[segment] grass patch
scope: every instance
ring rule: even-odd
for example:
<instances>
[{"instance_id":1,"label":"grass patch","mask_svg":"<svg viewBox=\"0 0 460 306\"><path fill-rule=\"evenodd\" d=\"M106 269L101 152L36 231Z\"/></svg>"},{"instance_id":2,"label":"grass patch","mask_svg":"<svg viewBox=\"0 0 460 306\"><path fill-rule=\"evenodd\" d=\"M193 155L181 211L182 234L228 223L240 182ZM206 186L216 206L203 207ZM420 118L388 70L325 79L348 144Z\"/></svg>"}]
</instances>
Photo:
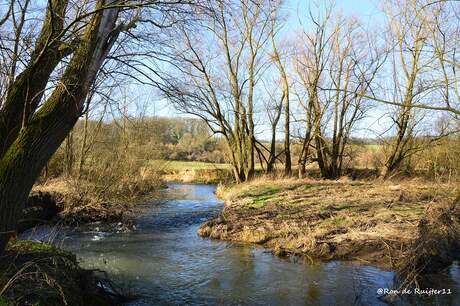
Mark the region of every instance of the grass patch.
<instances>
[{"instance_id":1,"label":"grass patch","mask_svg":"<svg viewBox=\"0 0 460 306\"><path fill-rule=\"evenodd\" d=\"M351 205L350 203L343 203L343 204L335 206L335 209L340 211L341 210L351 210L355 208L355 205Z\"/></svg>"},{"instance_id":2,"label":"grass patch","mask_svg":"<svg viewBox=\"0 0 460 306\"><path fill-rule=\"evenodd\" d=\"M69 257L73 256L72 254L59 248L47 243L42 243L29 240L13 240L8 243L7 250L9 252L13 252L19 254L25 254L32 253L37 255L44 254L54 254Z\"/></svg>"},{"instance_id":3,"label":"grass patch","mask_svg":"<svg viewBox=\"0 0 460 306\"><path fill-rule=\"evenodd\" d=\"M261 207L265 205L266 201L267 201L273 198L271 196L274 192L270 194L261 195L254 198L251 203L253 207Z\"/></svg>"},{"instance_id":4,"label":"grass patch","mask_svg":"<svg viewBox=\"0 0 460 306\"><path fill-rule=\"evenodd\" d=\"M162 180L168 182L190 183L203 184L217 184L230 182L233 178L230 164L211 163L190 161L176 161L154 160L149 162L147 167L152 167L160 170Z\"/></svg>"},{"instance_id":5,"label":"grass patch","mask_svg":"<svg viewBox=\"0 0 460 306\"><path fill-rule=\"evenodd\" d=\"M240 196L241 197L249 197L266 198L279 192L280 192L280 188L273 186L262 186L262 187L255 189L248 189L243 192Z\"/></svg>"},{"instance_id":6,"label":"grass patch","mask_svg":"<svg viewBox=\"0 0 460 306\"><path fill-rule=\"evenodd\" d=\"M112 288L106 278L99 277L92 271L83 269L79 266L75 255L49 244L32 241L14 240L9 243L4 255L0 259L0 305L53 305L98 306L119 304L111 295L107 295L103 288Z\"/></svg>"},{"instance_id":7,"label":"grass patch","mask_svg":"<svg viewBox=\"0 0 460 306\"><path fill-rule=\"evenodd\" d=\"M354 223L354 221L352 218L345 216L337 216L335 217L327 218L319 222L318 223L319 226L326 229L344 227L348 227Z\"/></svg>"},{"instance_id":8,"label":"grass patch","mask_svg":"<svg viewBox=\"0 0 460 306\"><path fill-rule=\"evenodd\" d=\"M217 194L227 202L222 217L206 223L200 228L201 235L233 241L252 242L250 237L263 233L264 238L262 244L275 250L275 253L307 254L308 256L329 259L355 259L364 260L389 268L393 263L392 258L403 255L407 247L417 234L418 224L425 214L426 208L440 203L453 201L457 191L457 185L440 183L433 186L433 181L413 180L397 181L393 182L340 180L336 181L307 179L300 180L289 178L272 178L262 177L246 183L228 186L219 186Z\"/></svg>"},{"instance_id":9,"label":"grass patch","mask_svg":"<svg viewBox=\"0 0 460 306\"><path fill-rule=\"evenodd\" d=\"M402 215L416 215L418 216L423 214L424 210L424 208L422 207L416 207L400 206L396 206L391 208L392 211Z\"/></svg>"},{"instance_id":10,"label":"grass patch","mask_svg":"<svg viewBox=\"0 0 460 306\"><path fill-rule=\"evenodd\" d=\"M192 161L178 161L158 160L149 161L149 164L157 165L162 164L164 169L167 171L196 170L203 170L222 169L231 170L231 164L215 163L202 162Z\"/></svg>"}]
</instances>

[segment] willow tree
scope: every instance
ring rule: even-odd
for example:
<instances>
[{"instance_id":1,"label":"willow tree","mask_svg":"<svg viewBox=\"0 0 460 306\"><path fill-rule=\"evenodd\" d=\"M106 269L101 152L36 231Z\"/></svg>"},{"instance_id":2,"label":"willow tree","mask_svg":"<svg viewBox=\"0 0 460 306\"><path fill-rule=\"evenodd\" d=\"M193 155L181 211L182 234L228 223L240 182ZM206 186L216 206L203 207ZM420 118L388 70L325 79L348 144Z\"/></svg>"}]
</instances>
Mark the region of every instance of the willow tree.
<instances>
[{"instance_id":1,"label":"willow tree","mask_svg":"<svg viewBox=\"0 0 460 306\"><path fill-rule=\"evenodd\" d=\"M305 146L309 146L311 141L314 145L315 155L321 174L324 178L333 179L340 177L344 168L351 134L356 125L364 116L368 109L364 95L368 92L375 77L384 60L370 43L368 38L361 30L358 20L351 18L342 18L332 19L333 8L329 7L323 16L318 18L312 17L312 22L315 26L312 32L304 33L303 38L304 43L297 52L296 67L296 73L299 79L298 83L302 88L308 98L308 102L302 103L306 112L306 127ZM307 147L301 153L308 152Z\"/></svg>"},{"instance_id":2,"label":"willow tree","mask_svg":"<svg viewBox=\"0 0 460 306\"><path fill-rule=\"evenodd\" d=\"M1 35L12 35L1 39L1 73L0 142L0 253L3 251L10 237L15 233L16 225L33 184L50 158L67 136L84 111L85 102L97 76L121 34L130 29L140 19L139 10L141 6L151 5L157 15L161 15L161 1L144 1L98 0L91 1L49 0L45 10L39 10L31 4L40 5L31 1L11 1L5 14L0 16ZM183 2L179 0L172 3L164 1L168 5L179 5ZM153 19L147 23L157 26L161 24ZM168 17L174 11L168 8Z\"/></svg>"},{"instance_id":3,"label":"willow tree","mask_svg":"<svg viewBox=\"0 0 460 306\"><path fill-rule=\"evenodd\" d=\"M68 0L55 0L49 2L41 30L29 60L21 73L9 84L0 111L0 252L4 250L9 238L16 228L16 224L21 215L23 206L36 179L47 162L71 130L81 114L86 96L95 77L123 26L117 23L119 12L116 0L98 1L93 9L94 13L87 19L78 41L69 44L62 40L71 26L67 25ZM40 104L50 77L58 64L68 55L72 55L52 93Z\"/></svg>"},{"instance_id":4,"label":"willow tree","mask_svg":"<svg viewBox=\"0 0 460 306\"><path fill-rule=\"evenodd\" d=\"M390 36L388 44L395 46L393 52L392 61L394 84L395 89L393 93L394 98L402 101L402 105L395 107L397 109L392 110L392 119L396 127L396 133L387 146L386 157L381 175L385 178L387 178L400 169L403 162L407 160L409 156L415 152L417 148L416 135L416 128L421 119L416 119L416 110L412 107L417 101L419 96L425 95L431 88L424 84L423 74L427 67L428 62L433 60L423 55L427 47L427 26L425 18L417 18L417 1L408 0L410 1L399 1L392 5L391 0L387 8L387 13L390 19L388 32Z\"/></svg>"},{"instance_id":5,"label":"willow tree","mask_svg":"<svg viewBox=\"0 0 460 306\"><path fill-rule=\"evenodd\" d=\"M199 31L184 28L178 34L178 39L173 47L176 56L170 61L174 63L172 76L166 77L163 90L167 98L174 103L179 111L197 116L205 121L213 132L222 136L228 146L228 157L232 166L235 180L241 182L252 178L254 174L256 145L255 132L255 104L262 69L266 61L263 50L268 39L270 15L270 1L266 0L249 1L241 0L228 1L218 0L213 2L213 15L205 19L203 26Z\"/></svg>"},{"instance_id":6,"label":"willow tree","mask_svg":"<svg viewBox=\"0 0 460 306\"><path fill-rule=\"evenodd\" d=\"M391 69L392 79L389 83L393 86L387 90L392 96L392 101L388 103L393 105L390 116L394 124L394 134L385 145L386 157L381 175L383 179L388 178L402 170L404 166L410 166L410 157L453 132L448 129L442 129L433 133L434 129L427 128L424 119L431 119L438 114L430 114L428 109L441 109L455 112L455 107L458 102L458 78L456 74L458 67L456 67L458 42L458 19L457 15L459 6L451 6L444 1L434 4L419 0L387 0L384 7L388 18L387 44L391 47Z\"/></svg>"},{"instance_id":7,"label":"willow tree","mask_svg":"<svg viewBox=\"0 0 460 306\"><path fill-rule=\"evenodd\" d=\"M276 31L279 31L278 26L278 21L279 17L275 15L276 11L275 9L271 17L270 39L272 48L272 55L271 53L272 60L276 65L277 69L279 70L280 78L282 85L282 101L284 112L284 156L285 154L284 172L287 176L291 175L292 170L291 153L291 147L290 143L291 135L290 128L291 130L290 97L290 86L288 76L286 70L286 64L282 57L281 53L277 45L278 44L275 38Z\"/></svg>"}]
</instances>

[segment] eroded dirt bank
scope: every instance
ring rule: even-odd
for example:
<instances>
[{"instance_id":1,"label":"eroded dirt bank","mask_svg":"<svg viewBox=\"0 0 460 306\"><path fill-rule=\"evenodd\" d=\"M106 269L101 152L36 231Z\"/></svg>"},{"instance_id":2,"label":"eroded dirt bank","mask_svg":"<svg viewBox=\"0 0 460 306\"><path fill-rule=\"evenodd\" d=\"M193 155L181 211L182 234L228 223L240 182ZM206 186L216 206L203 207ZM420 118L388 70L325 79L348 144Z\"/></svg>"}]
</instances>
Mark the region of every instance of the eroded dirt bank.
<instances>
[{"instance_id":1,"label":"eroded dirt bank","mask_svg":"<svg viewBox=\"0 0 460 306\"><path fill-rule=\"evenodd\" d=\"M23 215L19 222L18 231L21 232L39 225L48 224L60 224L78 226L78 225L96 223L98 227L103 227L108 231L125 231L130 229L133 223L133 219L138 212L137 205L151 199L156 197L159 190L166 187L164 184L158 184L146 185L140 190L133 190L130 192L118 194L105 192L105 190L88 184L77 182L75 180L57 179L53 179L41 184L35 185L23 210Z\"/></svg>"},{"instance_id":2,"label":"eroded dirt bank","mask_svg":"<svg viewBox=\"0 0 460 306\"><path fill-rule=\"evenodd\" d=\"M87 270L80 267L75 255L49 244L22 240L11 240L4 254L0 256L0 305L57 305L94 306L119 305L128 298L120 294L103 272L94 270Z\"/></svg>"},{"instance_id":3,"label":"eroded dirt bank","mask_svg":"<svg viewBox=\"0 0 460 306\"><path fill-rule=\"evenodd\" d=\"M199 235L216 239L259 244L272 249L276 255L286 255L295 254L323 260L354 260L387 268L397 269L402 267L421 232L421 224L426 224L426 211L444 209L453 201L456 190L452 185L438 185L417 180L401 183L391 183L343 180L339 181L295 180L270 180L260 179L247 184L219 189L218 194L226 201L226 205L219 217L205 223L199 228ZM458 209L454 209L451 217L458 223Z\"/></svg>"}]
</instances>

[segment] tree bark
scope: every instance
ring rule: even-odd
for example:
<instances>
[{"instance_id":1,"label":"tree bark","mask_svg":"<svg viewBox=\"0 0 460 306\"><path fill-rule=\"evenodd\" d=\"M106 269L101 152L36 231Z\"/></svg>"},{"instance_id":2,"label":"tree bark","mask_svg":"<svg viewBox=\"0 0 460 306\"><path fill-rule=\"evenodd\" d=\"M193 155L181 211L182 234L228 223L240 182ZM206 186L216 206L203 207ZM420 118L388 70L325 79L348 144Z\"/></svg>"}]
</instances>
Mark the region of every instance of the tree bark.
<instances>
[{"instance_id":1,"label":"tree bark","mask_svg":"<svg viewBox=\"0 0 460 306\"><path fill-rule=\"evenodd\" d=\"M69 46L61 44L59 37L64 25L64 15L69 0L53 0L48 8L44 23L29 63L25 69L10 86L8 90L6 99L0 111L0 157L4 154L17 137L21 128L30 118L35 111L45 91L45 87L51 74L60 61L72 51Z\"/></svg>"},{"instance_id":2,"label":"tree bark","mask_svg":"<svg viewBox=\"0 0 460 306\"><path fill-rule=\"evenodd\" d=\"M77 121L83 108L83 103L91 85L119 33L116 23L118 16L118 7L99 11L94 14L87 25L83 36L59 83L51 95L41 107L21 129L0 159L0 253L2 253L9 239L15 232L17 223L32 186L47 162L58 148ZM23 95L17 95L14 102L24 105L24 99ZM17 90L16 86L21 87L24 81L20 78L13 86L12 91ZM100 0L97 4L99 8L114 1L110 0L106 1Z\"/></svg>"},{"instance_id":3,"label":"tree bark","mask_svg":"<svg viewBox=\"0 0 460 306\"><path fill-rule=\"evenodd\" d=\"M284 107L285 111L284 136L284 140L285 162L285 175L287 176L291 175L292 171L291 153L290 150L290 118L289 101L288 94L286 98L285 96L285 103Z\"/></svg>"},{"instance_id":4,"label":"tree bark","mask_svg":"<svg viewBox=\"0 0 460 306\"><path fill-rule=\"evenodd\" d=\"M84 164L85 162L87 141L88 129L89 116L89 112L88 110L85 114L83 137L80 150L80 156L78 168L78 179L80 179L82 175Z\"/></svg>"},{"instance_id":5,"label":"tree bark","mask_svg":"<svg viewBox=\"0 0 460 306\"><path fill-rule=\"evenodd\" d=\"M267 173L269 173L273 172L276 160L276 125L272 126L272 135L271 139L270 148L269 158L267 164Z\"/></svg>"}]
</instances>

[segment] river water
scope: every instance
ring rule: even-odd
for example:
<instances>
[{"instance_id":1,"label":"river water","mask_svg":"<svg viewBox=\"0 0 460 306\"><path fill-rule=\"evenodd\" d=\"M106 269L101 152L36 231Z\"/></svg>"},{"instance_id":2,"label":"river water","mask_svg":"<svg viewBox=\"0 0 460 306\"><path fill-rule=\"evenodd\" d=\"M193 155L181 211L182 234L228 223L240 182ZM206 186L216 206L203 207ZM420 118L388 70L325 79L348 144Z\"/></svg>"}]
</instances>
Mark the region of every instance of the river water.
<instances>
[{"instance_id":1,"label":"river water","mask_svg":"<svg viewBox=\"0 0 460 306\"><path fill-rule=\"evenodd\" d=\"M215 186L172 184L161 195L162 200L151 201L141 206L142 213L136 221L136 229L127 233L103 233L93 226L91 230L64 230L63 247L76 253L84 267L106 270L114 280L121 283L139 298L126 305L387 305L378 298L377 289L382 288L391 288L393 273L373 267L344 262L312 263L300 258L281 259L272 255L268 250L253 245L241 245L200 238L197 233L200 224L218 213L224 205L214 196ZM460 268L454 264L450 270L436 278L432 287L451 289L452 295L436 295L428 298L412 295L410 301L399 301L398 305L460 305ZM33 235L40 236L40 230Z\"/></svg>"}]
</instances>

